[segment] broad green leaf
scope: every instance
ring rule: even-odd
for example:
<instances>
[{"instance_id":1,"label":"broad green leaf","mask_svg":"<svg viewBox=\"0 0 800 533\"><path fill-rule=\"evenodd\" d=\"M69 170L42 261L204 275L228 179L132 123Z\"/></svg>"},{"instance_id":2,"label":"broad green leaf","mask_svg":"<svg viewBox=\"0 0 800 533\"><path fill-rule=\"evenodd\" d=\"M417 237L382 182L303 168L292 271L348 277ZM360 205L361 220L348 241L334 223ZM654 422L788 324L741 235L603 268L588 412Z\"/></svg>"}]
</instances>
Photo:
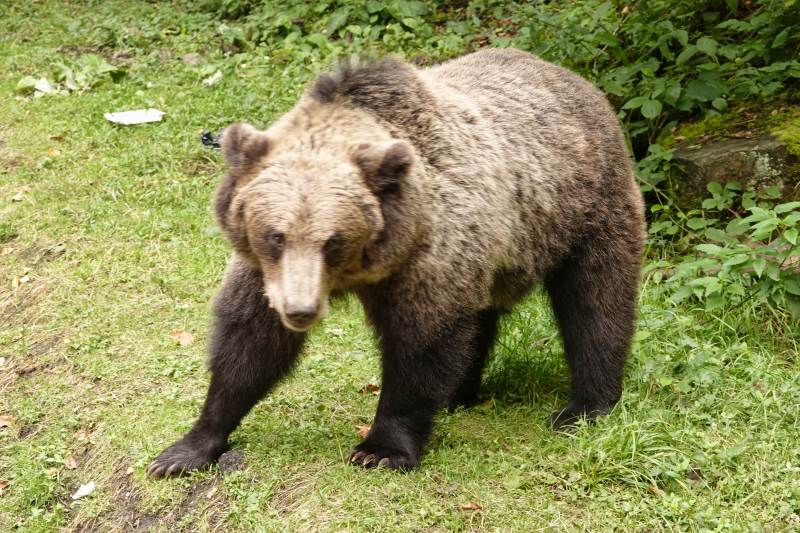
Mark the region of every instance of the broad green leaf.
<instances>
[{"instance_id":1,"label":"broad green leaf","mask_svg":"<svg viewBox=\"0 0 800 533\"><path fill-rule=\"evenodd\" d=\"M687 85L685 94L691 98L698 101L707 102L719 97L723 94L722 90L720 88L705 81L699 80L692 80Z\"/></svg>"},{"instance_id":2,"label":"broad green leaf","mask_svg":"<svg viewBox=\"0 0 800 533\"><path fill-rule=\"evenodd\" d=\"M726 242L731 240L727 233L717 228L710 227L705 230L704 234L708 239L720 242Z\"/></svg>"},{"instance_id":3,"label":"broad green leaf","mask_svg":"<svg viewBox=\"0 0 800 533\"><path fill-rule=\"evenodd\" d=\"M763 273L767 263L764 258L759 258L752 263L753 270L760 279Z\"/></svg>"},{"instance_id":4,"label":"broad green leaf","mask_svg":"<svg viewBox=\"0 0 800 533\"><path fill-rule=\"evenodd\" d=\"M778 48L782 47L785 43L789 35L789 28L786 28L778 34L773 41L772 48Z\"/></svg>"},{"instance_id":5,"label":"broad green leaf","mask_svg":"<svg viewBox=\"0 0 800 533\"><path fill-rule=\"evenodd\" d=\"M718 44L715 40L709 37L705 36L698 39L696 43L697 50L710 56L715 57L717 52Z\"/></svg>"},{"instance_id":6,"label":"broad green leaf","mask_svg":"<svg viewBox=\"0 0 800 533\"><path fill-rule=\"evenodd\" d=\"M716 195L721 195L723 191L723 189L719 182L712 181L712 182L707 183L706 188L711 194Z\"/></svg>"},{"instance_id":7,"label":"broad green leaf","mask_svg":"<svg viewBox=\"0 0 800 533\"><path fill-rule=\"evenodd\" d=\"M705 227L709 224L709 221L701 218L691 218L687 221L687 225L690 229L697 230L701 229Z\"/></svg>"},{"instance_id":8,"label":"broad green leaf","mask_svg":"<svg viewBox=\"0 0 800 533\"><path fill-rule=\"evenodd\" d=\"M688 31L681 29L673 31L673 34L682 47L686 47L688 43Z\"/></svg>"},{"instance_id":9,"label":"broad green leaf","mask_svg":"<svg viewBox=\"0 0 800 533\"><path fill-rule=\"evenodd\" d=\"M792 212L783 219L782 223L787 226L793 226L800 222L800 212Z\"/></svg>"},{"instance_id":10,"label":"broad green leaf","mask_svg":"<svg viewBox=\"0 0 800 533\"><path fill-rule=\"evenodd\" d=\"M735 218L729 222L727 226L725 226L725 233L734 237L739 235L743 235L751 226L741 218Z\"/></svg>"},{"instance_id":11,"label":"broad green leaf","mask_svg":"<svg viewBox=\"0 0 800 533\"><path fill-rule=\"evenodd\" d=\"M664 101L671 105L675 105L680 97L682 90L680 83L676 81L669 84L665 91L664 96Z\"/></svg>"},{"instance_id":12,"label":"broad green leaf","mask_svg":"<svg viewBox=\"0 0 800 533\"><path fill-rule=\"evenodd\" d=\"M708 243L704 243L696 246L696 250L704 253L711 254L718 254L725 251L725 249L719 246L712 244Z\"/></svg>"},{"instance_id":13,"label":"broad green leaf","mask_svg":"<svg viewBox=\"0 0 800 533\"><path fill-rule=\"evenodd\" d=\"M748 262L750 258L748 254L737 254L732 257L728 259L723 263L723 267L727 267L740 265Z\"/></svg>"},{"instance_id":14,"label":"broad green leaf","mask_svg":"<svg viewBox=\"0 0 800 533\"><path fill-rule=\"evenodd\" d=\"M660 114L662 109L662 105L660 101L650 99L643 103L641 107L641 111L643 116L649 119L655 118Z\"/></svg>"},{"instance_id":15,"label":"broad green leaf","mask_svg":"<svg viewBox=\"0 0 800 533\"><path fill-rule=\"evenodd\" d=\"M340 28L345 25L348 19L349 15L349 8L344 7L337 10L333 13L329 19L326 27L326 31L329 36L336 32Z\"/></svg>"},{"instance_id":16,"label":"broad green leaf","mask_svg":"<svg viewBox=\"0 0 800 533\"><path fill-rule=\"evenodd\" d=\"M679 54L676 60L676 64L680 65L687 62L696 54L697 50L696 45L689 45L684 47L683 51Z\"/></svg>"},{"instance_id":17,"label":"broad green leaf","mask_svg":"<svg viewBox=\"0 0 800 533\"><path fill-rule=\"evenodd\" d=\"M797 245L798 230L794 227L786 230L783 234L784 239L789 242L793 245Z\"/></svg>"},{"instance_id":18,"label":"broad green leaf","mask_svg":"<svg viewBox=\"0 0 800 533\"><path fill-rule=\"evenodd\" d=\"M784 289L788 292L796 296L800 296L800 280L793 278L789 278L784 280L783 285Z\"/></svg>"},{"instance_id":19,"label":"broad green leaf","mask_svg":"<svg viewBox=\"0 0 800 533\"><path fill-rule=\"evenodd\" d=\"M622 109L635 109L641 107L645 102L649 101L649 97L640 96L629 99L622 107Z\"/></svg>"},{"instance_id":20,"label":"broad green leaf","mask_svg":"<svg viewBox=\"0 0 800 533\"><path fill-rule=\"evenodd\" d=\"M383 3L376 0L368 0L366 3L366 9L369 14L374 14L383 11L384 7Z\"/></svg>"},{"instance_id":21,"label":"broad green leaf","mask_svg":"<svg viewBox=\"0 0 800 533\"><path fill-rule=\"evenodd\" d=\"M792 295L786 295L786 299L787 307L794 318L800 320L800 298Z\"/></svg>"},{"instance_id":22,"label":"broad green leaf","mask_svg":"<svg viewBox=\"0 0 800 533\"><path fill-rule=\"evenodd\" d=\"M800 201L793 201L795 202L790 202L777 205L774 209L775 213L781 214L787 212L800 208Z\"/></svg>"}]
</instances>

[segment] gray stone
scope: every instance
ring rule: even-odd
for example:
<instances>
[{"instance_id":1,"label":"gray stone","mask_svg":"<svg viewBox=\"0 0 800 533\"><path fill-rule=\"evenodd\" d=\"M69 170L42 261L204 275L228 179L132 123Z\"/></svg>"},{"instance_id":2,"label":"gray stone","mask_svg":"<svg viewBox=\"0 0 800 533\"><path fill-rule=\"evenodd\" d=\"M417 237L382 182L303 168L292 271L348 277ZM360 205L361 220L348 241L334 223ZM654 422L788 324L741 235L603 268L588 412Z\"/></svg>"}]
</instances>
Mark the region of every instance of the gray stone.
<instances>
[{"instance_id":1,"label":"gray stone","mask_svg":"<svg viewBox=\"0 0 800 533\"><path fill-rule=\"evenodd\" d=\"M703 198L709 197L706 186L710 181L724 184L731 181L738 181L744 189L752 188L758 191L774 186L779 187L785 198L796 198L800 192L800 159L787 151L786 145L771 135L766 134L749 139L734 139L714 141L704 145L694 145L689 142L685 143L673 153L673 166L678 169L679 181L677 188L679 203L682 207L698 207Z\"/></svg>"},{"instance_id":2,"label":"gray stone","mask_svg":"<svg viewBox=\"0 0 800 533\"><path fill-rule=\"evenodd\" d=\"M244 455L242 450L237 449L233 449L222 454L218 460L218 467L220 472L224 473L228 473L244 469Z\"/></svg>"}]
</instances>

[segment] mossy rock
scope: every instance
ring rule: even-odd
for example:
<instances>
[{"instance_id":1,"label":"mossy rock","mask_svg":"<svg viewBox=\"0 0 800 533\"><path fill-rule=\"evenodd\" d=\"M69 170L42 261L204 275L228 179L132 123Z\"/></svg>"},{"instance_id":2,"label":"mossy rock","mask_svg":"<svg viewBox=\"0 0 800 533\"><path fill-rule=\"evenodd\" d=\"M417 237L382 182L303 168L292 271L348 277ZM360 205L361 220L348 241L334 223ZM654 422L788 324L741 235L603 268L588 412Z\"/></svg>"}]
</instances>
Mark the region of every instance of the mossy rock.
<instances>
[{"instance_id":1,"label":"mossy rock","mask_svg":"<svg viewBox=\"0 0 800 533\"><path fill-rule=\"evenodd\" d=\"M713 181L724 183L737 180L746 188L761 190L772 187L779 187L785 200L800 198L800 105L795 98L784 98L753 107L740 107L728 113L713 116L682 126L660 141L662 145L674 148L672 182L678 205L688 209L699 207L702 199L708 196L706 185Z\"/></svg>"},{"instance_id":2,"label":"mossy rock","mask_svg":"<svg viewBox=\"0 0 800 533\"><path fill-rule=\"evenodd\" d=\"M678 203L681 207L688 208L699 207L699 201L707 195L707 184L711 182L725 183L736 180L744 187L760 191L777 186L785 199L796 199L800 190L800 158L788 151L787 144L768 133L751 139L731 139L711 142L705 145L690 145L682 147L674 152L673 161L680 179L676 180Z\"/></svg>"}]
</instances>

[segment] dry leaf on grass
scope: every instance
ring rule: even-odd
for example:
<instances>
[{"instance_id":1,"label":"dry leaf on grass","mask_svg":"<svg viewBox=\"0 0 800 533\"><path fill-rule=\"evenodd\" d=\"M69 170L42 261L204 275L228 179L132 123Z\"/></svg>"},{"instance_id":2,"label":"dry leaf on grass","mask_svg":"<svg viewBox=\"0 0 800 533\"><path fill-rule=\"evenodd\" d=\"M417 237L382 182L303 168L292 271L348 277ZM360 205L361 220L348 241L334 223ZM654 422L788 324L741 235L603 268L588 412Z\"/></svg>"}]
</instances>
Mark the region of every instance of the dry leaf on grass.
<instances>
[{"instance_id":1,"label":"dry leaf on grass","mask_svg":"<svg viewBox=\"0 0 800 533\"><path fill-rule=\"evenodd\" d=\"M5 490L10 484L10 482L6 480L0 480L0 498L4 494Z\"/></svg>"},{"instance_id":2,"label":"dry leaf on grass","mask_svg":"<svg viewBox=\"0 0 800 533\"><path fill-rule=\"evenodd\" d=\"M469 511L481 510L482 508L480 505L474 502L471 501L467 503L462 505L461 504L461 509L464 510L471 510Z\"/></svg>"},{"instance_id":3,"label":"dry leaf on grass","mask_svg":"<svg viewBox=\"0 0 800 533\"><path fill-rule=\"evenodd\" d=\"M38 366L34 365L26 365L26 366L16 369L15 371L18 376L24 376L32 373L36 371Z\"/></svg>"},{"instance_id":4,"label":"dry leaf on grass","mask_svg":"<svg viewBox=\"0 0 800 533\"><path fill-rule=\"evenodd\" d=\"M170 336L178 342L180 346L184 347L193 343L194 337L191 333L184 331L174 331L170 333Z\"/></svg>"},{"instance_id":5,"label":"dry leaf on grass","mask_svg":"<svg viewBox=\"0 0 800 533\"><path fill-rule=\"evenodd\" d=\"M0 417L0 428L4 428L9 427L14 423L16 419L14 416L10 415L3 415L1 416Z\"/></svg>"},{"instance_id":6,"label":"dry leaf on grass","mask_svg":"<svg viewBox=\"0 0 800 533\"><path fill-rule=\"evenodd\" d=\"M70 470L73 470L77 468L77 461L72 455L65 460L65 467Z\"/></svg>"},{"instance_id":7,"label":"dry leaf on grass","mask_svg":"<svg viewBox=\"0 0 800 533\"><path fill-rule=\"evenodd\" d=\"M361 438L366 438L371 428L371 426L365 425L357 425L356 427L357 431L357 435Z\"/></svg>"},{"instance_id":8,"label":"dry leaf on grass","mask_svg":"<svg viewBox=\"0 0 800 533\"><path fill-rule=\"evenodd\" d=\"M372 383L368 383L368 384L361 388L360 391L362 393L371 393L374 395L378 395L380 390L380 389L379 385Z\"/></svg>"}]
</instances>

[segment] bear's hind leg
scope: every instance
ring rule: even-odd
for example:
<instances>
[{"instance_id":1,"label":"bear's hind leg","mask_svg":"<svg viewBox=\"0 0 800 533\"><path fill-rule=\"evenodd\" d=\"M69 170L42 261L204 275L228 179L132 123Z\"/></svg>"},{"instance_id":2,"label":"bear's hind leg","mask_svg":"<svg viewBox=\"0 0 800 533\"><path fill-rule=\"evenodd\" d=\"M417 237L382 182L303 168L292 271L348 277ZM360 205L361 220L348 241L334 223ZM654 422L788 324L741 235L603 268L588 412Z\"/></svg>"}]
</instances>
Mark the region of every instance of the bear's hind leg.
<instances>
[{"instance_id":1,"label":"bear's hind leg","mask_svg":"<svg viewBox=\"0 0 800 533\"><path fill-rule=\"evenodd\" d=\"M571 398L566 407L550 416L550 426L557 428L571 424L584 416L590 419L608 412L619 400L622 388L623 370L634 328L636 290L640 266L639 247L635 245L615 244L604 250L599 247L604 242L601 238L592 248L581 250L548 276L546 285L562 337L566 356L571 372Z\"/></svg>"},{"instance_id":2,"label":"bear's hind leg","mask_svg":"<svg viewBox=\"0 0 800 533\"><path fill-rule=\"evenodd\" d=\"M497 334L499 314L498 310L491 308L485 310L478 314L477 322L478 332L475 342L475 351L473 355L472 364L467 371L462 383L451 398L448 406L451 411L459 407L469 407L478 403L478 395L482 379L482 374L486 359L494 344Z\"/></svg>"},{"instance_id":3,"label":"bear's hind leg","mask_svg":"<svg viewBox=\"0 0 800 533\"><path fill-rule=\"evenodd\" d=\"M180 474L207 466L216 460L226 448L228 436L257 401L282 377L291 369L302 346L304 335L286 330L275 311L269 308L263 293L263 284L260 272L243 263L235 263L227 274L224 284L216 300L214 312L215 318L212 338L210 344L210 358L211 382L202 412L192 429L181 439L161 453L148 467L147 474L156 478Z\"/></svg>"}]
</instances>

